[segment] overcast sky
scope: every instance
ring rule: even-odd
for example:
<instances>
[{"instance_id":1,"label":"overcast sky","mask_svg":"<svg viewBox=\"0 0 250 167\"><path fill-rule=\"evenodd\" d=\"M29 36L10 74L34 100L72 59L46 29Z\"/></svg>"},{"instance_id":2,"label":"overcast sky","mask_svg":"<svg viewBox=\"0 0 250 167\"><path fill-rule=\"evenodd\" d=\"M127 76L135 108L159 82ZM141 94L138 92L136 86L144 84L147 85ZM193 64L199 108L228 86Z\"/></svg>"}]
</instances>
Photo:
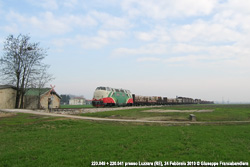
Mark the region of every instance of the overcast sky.
<instances>
[{"instance_id":1,"label":"overcast sky","mask_svg":"<svg viewBox=\"0 0 250 167\"><path fill-rule=\"evenodd\" d=\"M40 42L42 48L49 48L48 55L44 62L51 65L50 71L56 79L51 84L56 85L55 90L60 94L71 94L82 95L91 100L95 88L99 86L105 86L128 89L133 93L141 95L156 95L169 97L182 96L218 101L250 102L250 0L244 0L0 0L0 54L2 55L3 42L8 35L29 34L33 42Z\"/></svg>"}]
</instances>

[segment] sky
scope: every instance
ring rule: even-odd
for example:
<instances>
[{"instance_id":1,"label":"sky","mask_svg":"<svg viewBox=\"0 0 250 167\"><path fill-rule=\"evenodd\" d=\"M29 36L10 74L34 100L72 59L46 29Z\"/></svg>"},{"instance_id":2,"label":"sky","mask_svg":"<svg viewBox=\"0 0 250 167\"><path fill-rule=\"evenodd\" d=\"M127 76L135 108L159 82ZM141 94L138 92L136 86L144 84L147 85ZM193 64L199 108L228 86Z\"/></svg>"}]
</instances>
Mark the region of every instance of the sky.
<instances>
[{"instance_id":1,"label":"sky","mask_svg":"<svg viewBox=\"0 0 250 167\"><path fill-rule=\"evenodd\" d=\"M20 34L29 35L32 42L40 42L40 46L48 50L48 55L43 62L50 65L49 72L56 78L49 84L56 85L55 90L60 94L84 95L88 99L92 99L95 88L99 86L105 86L128 89L135 94L149 96L162 96L172 98L180 96L223 102L250 102L250 0L244 0L121 0L10 0L0 0L0 57L3 53L3 45L7 36L11 34L16 36Z\"/></svg>"}]
</instances>

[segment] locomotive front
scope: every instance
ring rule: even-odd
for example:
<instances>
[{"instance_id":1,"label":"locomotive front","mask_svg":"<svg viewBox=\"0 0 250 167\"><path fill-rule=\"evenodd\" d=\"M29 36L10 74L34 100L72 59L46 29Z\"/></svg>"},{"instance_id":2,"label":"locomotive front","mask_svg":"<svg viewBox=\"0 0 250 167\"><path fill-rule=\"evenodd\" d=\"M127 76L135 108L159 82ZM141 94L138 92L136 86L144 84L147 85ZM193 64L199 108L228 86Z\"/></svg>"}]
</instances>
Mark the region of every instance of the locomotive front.
<instances>
[{"instance_id":1,"label":"locomotive front","mask_svg":"<svg viewBox=\"0 0 250 167\"><path fill-rule=\"evenodd\" d=\"M102 107L107 105L108 104L113 104L114 102L114 100L108 96L111 94L111 89L108 87L97 87L94 93L93 99L92 101L92 105L96 107Z\"/></svg>"}]
</instances>

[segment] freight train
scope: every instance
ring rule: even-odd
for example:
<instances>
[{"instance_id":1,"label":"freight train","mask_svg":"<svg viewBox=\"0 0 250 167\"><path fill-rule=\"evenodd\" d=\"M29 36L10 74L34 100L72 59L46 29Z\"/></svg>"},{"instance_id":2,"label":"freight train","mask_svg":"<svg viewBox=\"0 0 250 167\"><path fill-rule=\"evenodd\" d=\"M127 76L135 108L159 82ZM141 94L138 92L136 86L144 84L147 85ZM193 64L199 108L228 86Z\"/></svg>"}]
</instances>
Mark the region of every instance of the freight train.
<instances>
[{"instance_id":1,"label":"freight train","mask_svg":"<svg viewBox=\"0 0 250 167\"><path fill-rule=\"evenodd\" d=\"M186 97L182 97L170 98L158 96L141 96L133 94L128 90L124 89L119 89L101 86L96 88L92 101L92 105L96 107L117 106L130 106L151 105L167 105L188 104L212 104L215 102L211 101L207 101L199 99L194 99Z\"/></svg>"}]
</instances>

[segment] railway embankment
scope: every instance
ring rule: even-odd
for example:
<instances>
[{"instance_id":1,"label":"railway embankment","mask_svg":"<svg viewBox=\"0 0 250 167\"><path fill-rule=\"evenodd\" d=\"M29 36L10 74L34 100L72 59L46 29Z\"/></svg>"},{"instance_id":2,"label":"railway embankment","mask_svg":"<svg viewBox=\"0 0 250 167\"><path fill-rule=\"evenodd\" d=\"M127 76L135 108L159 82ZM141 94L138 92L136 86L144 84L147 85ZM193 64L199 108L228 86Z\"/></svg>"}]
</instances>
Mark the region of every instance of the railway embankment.
<instances>
[{"instance_id":1,"label":"railway embankment","mask_svg":"<svg viewBox=\"0 0 250 167\"><path fill-rule=\"evenodd\" d=\"M72 119L88 120L95 121L101 121L120 122L141 123L153 123L153 124L157 123L169 125L189 125L193 124L200 125L212 125L233 124L249 124L250 122L249 120L243 121L229 121L195 121L179 120L177 121L168 119L164 120L162 118L156 119L154 117L153 121L150 117L150 119L145 118L131 119L127 118L121 119L115 117L113 118L108 117L108 118L95 117L87 116L80 116L75 113L77 112L74 108L74 112L73 109L68 109L64 111L56 111L50 112L43 110L37 110L17 109L0 109L1 112L17 114L15 113L22 113L31 114L56 117L62 117ZM117 110L117 109L121 110L124 108L97 108L95 109L88 109L78 110L78 112L100 112L105 110L106 111L111 109L113 110ZM6 114L9 116L11 115ZM126 108L125 108L123 109L128 109ZM71 114L68 113L73 113Z\"/></svg>"}]
</instances>

